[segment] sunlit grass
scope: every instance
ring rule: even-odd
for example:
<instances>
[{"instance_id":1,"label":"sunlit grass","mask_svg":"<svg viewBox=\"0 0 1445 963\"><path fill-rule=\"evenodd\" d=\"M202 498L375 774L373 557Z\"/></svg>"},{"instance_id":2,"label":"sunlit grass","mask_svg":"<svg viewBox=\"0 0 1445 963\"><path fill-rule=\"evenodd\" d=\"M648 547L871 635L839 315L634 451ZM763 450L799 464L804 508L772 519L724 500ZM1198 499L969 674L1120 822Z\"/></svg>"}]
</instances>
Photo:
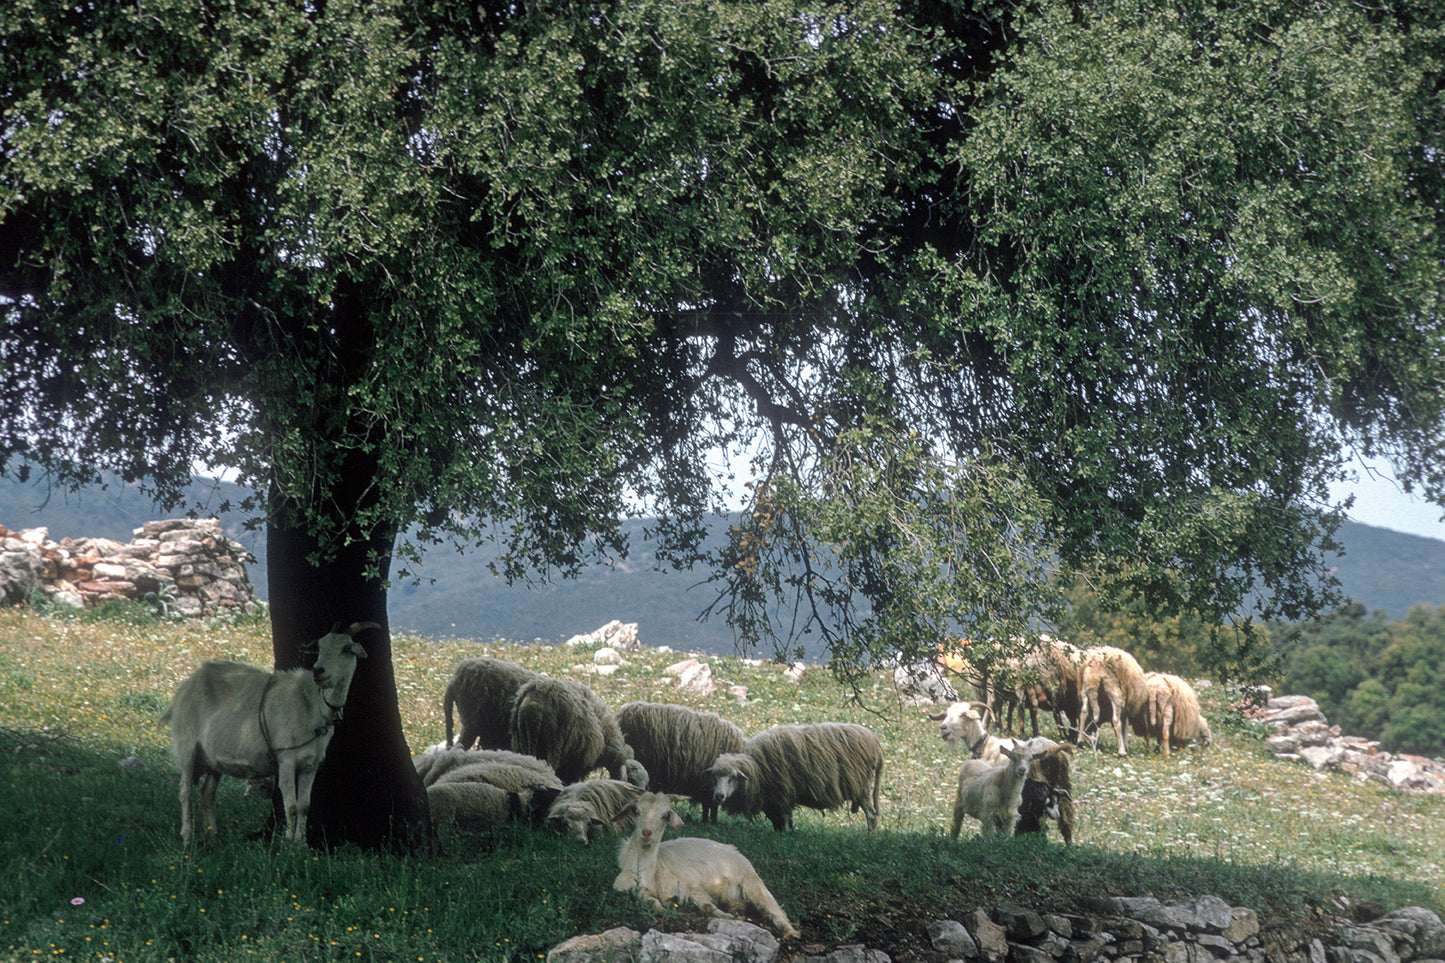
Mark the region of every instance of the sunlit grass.
<instances>
[{"instance_id":1,"label":"sunlit grass","mask_svg":"<svg viewBox=\"0 0 1445 963\"><path fill-rule=\"evenodd\" d=\"M298 852L255 834L265 825L269 806L234 780L223 781L221 838L189 854L179 847L175 775L166 730L154 722L178 683L205 658L270 664L269 628L261 621L204 624L65 618L6 608L0 617L0 879L0 961L65 956L93 959L528 960L570 935L616 926L682 925L692 919L685 910L654 917L639 901L609 889L615 870L613 846L578 847L564 839L517 826L448 835L443 855L401 857L355 851ZM777 665L731 657L708 657L719 689L709 700L678 694L661 670L685 655L645 649L611 677L585 673L592 653L555 647L461 640L433 642L403 635L392 639L404 733L415 751L442 740L441 693L458 659L496 653L546 672L584 679L613 707L633 699L674 700L715 711L753 732L779 722L857 721L877 730L887 754L880 833L868 837L860 814L799 812L797 834L780 836L764 820L690 824L685 832L729 840L747 851L809 940L843 940L868 931L869 921L909 906L938 917L1007 897L1062 908L1091 895L1210 892L1265 912L1321 903L1340 893L1393 906L1420 903L1445 912L1445 809L1439 797L1407 794L1276 760L1263 750L1261 734L1223 711L1221 693L1205 692L1217 743L1208 751L1162 757L1079 751L1075 775L1079 846L977 840L970 825L958 842L946 837L959 758L936 737L936 726L881 685L855 705L821 668L795 682ZM746 703L725 695L732 684L748 687ZM146 768L121 767L134 755Z\"/></svg>"}]
</instances>

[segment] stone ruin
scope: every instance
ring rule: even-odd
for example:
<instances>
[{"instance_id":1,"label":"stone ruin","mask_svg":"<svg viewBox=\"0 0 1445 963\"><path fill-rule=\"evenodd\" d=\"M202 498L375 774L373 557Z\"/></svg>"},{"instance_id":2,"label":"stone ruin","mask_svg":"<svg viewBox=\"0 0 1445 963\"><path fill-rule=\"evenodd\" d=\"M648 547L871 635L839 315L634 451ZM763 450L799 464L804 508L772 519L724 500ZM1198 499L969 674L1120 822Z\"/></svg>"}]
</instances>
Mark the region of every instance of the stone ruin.
<instances>
[{"instance_id":1,"label":"stone ruin","mask_svg":"<svg viewBox=\"0 0 1445 963\"><path fill-rule=\"evenodd\" d=\"M135 537L127 544L104 538L66 538L54 543L45 527L13 532L0 525L0 603L24 604L39 591L59 604L80 608L119 600L152 601L164 610L190 618L254 612L260 607L244 564L252 558L243 545L225 535L218 518L153 520L134 530Z\"/></svg>"},{"instance_id":2,"label":"stone ruin","mask_svg":"<svg viewBox=\"0 0 1445 963\"><path fill-rule=\"evenodd\" d=\"M1305 762L1317 771L1338 770L1362 781L1374 781L1397 790L1445 794L1445 761L1409 754L1396 754L1383 750L1378 742L1355 736L1343 735L1340 726L1329 724L1315 699L1302 695L1271 696L1261 708L1242 703L1238 705L1245 716L1273 730L1264 745L1279 758Z\"/></svg>"}]
</instances>

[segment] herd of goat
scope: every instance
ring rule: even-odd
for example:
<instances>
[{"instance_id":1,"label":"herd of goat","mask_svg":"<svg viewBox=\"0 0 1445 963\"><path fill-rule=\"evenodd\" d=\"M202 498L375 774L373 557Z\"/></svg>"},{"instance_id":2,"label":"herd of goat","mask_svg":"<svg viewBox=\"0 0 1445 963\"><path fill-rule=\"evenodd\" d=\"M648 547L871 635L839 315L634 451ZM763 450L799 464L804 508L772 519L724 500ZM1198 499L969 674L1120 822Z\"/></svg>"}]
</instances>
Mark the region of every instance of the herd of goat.
<instances>
[{"instance_id":1,"label":"herd of goat","mask_svg":"<svg viewBox=\"0 0 1445 963\"><path fill-rule=\"evenodd\" d=\"M718 812L767 817L778 831L792 830L795 807L862 810L870 832L876 831L885 754L876 733L861 724L835 722L779 725L747 737L737 725L711 712L665 703L629 702L613 712L586 684L553 678L503 659L479 656L459 662L442 698L447 742L414 758L436 825L521 819L566 833L583 844L633 824L619 851L618 890L634 890L658 907L664 898L690 902L715 915L753 910L786 936L797 933L750 863L735 847L702 838L661 839L665 830L682 825L673 806L687 800L701 805L703 820L717 822ZM1144 671L1129 653L1107 645L1084 649L1046 637L1037 648L982 678L956 649L925 666L900 668L894 681L952 701L934 720L944 742L968 750L958 780L950 833L956 838L966 817L977 819L983 835L1041 832L1045 818L1056 821L1065 844L1072 842L1074 818L1070 770L1076 743L1095 740L1104 722L1115 728L1122 756L1131 730L1163 750L1211 739L1192 687L1176 676ZM364 649L355 637L380 626L358 623L320 638L314 668L272 672L230 661L208 661L182 683L160 720L170 724L180 783L183 841L193 839L192 789L199 786L205 831L216 832L215 793L221 776L277 781L284 806L287 839L304 846L311 787ZM1064 743L1038 735L1038 710L1054 712ZM1023 729L1025 712L1031 717L1032 737L991 735L990 722Z\"/></svg>"}]
</instances>

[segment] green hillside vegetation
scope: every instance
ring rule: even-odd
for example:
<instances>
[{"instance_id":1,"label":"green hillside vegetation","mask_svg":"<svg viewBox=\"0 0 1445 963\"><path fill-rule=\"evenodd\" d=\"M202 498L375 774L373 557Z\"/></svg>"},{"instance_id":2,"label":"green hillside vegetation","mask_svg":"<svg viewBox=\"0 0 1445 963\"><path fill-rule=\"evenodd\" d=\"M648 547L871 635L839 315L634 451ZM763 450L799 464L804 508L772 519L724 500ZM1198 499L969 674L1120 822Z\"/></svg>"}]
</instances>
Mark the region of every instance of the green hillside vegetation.
<instances>
[{"instance_id":1,"label":"green hillside vegetation","mask_svg":"<svg viewBox=\"0 0 1445 963\"><path fill-rule=\"evenodd\" d=\"M269 631L261 620L205 624L160 622L138 607L101 614L46 615L25 608L0 611L0 871L0 961L59 956L133 961L258 959L533 960L566 937L619 925L681 929L702 921L691 909L654 913L631 895L612 892L616 849L609 843L584 848L555 835L518 826L444 833L441 853L401 856L350 849L298 852L263 834L270 806L232 779L222 783L219 838L189 854L180 848L175 775L164 730L154 720L180 681L204 658L232 658L264 666L270 659ZM1075 847L1065 848L1056 837L984 842L969 825L957 842L946 833L959 757L946 749L918 708L901 704L881 682L854 705L826 671L812 669L796 684L775 664L721 656L709 660L719 683L748 686L748 701L688 698L667 688L661 670L680 656L646 648L610 678L574 674L592 653L563 647L397 635L393 644L404 731L414 751L442 739L441 693L458 659L490 652L552 674L583 678L613 707L635 698L677 700L723 714L751 733L778 722L858 721L878 731L887 756L880 832L870 838L860 814L799 812L797 833L780 836L766 823L725 816L715 827L690 821L683 832L733 841L749 855L809 943L870 942L894 952L925 947L927 922L1007 900L1052 910L1086 910L1100 894L1176 896L1209 892L1262 913L1269 933L1285 940L1326 922L1336 897L1445 911L1445 869L1440 860L1445 816L1437 798L1401 793L1274 759L1261 746L1264 734L1233 711L1222 686L1202 690L1216 742L1208 751L1161 756L1079 752L1074 779L1079 816ZM143 771L118 765L130 755L145 763Z\"/></svg>"},{"instance_id":2,"label":"green hillside vegetation","mask_svg":"<svg viewBox=\"0 0 1445 963\"><path fill-rule=\"evenodd\" d=\"M1382 612L1367 613L1363 605L1356 604L1342 608L1330 617L1281 630L1284 685L1289 691L1313 696L1329 719L1349 733L1378 739L1388 751L1445 756L1445 607L1416 606L1402 619L1388 622Z\"/></svg>"},{"instance_id":3,"label":"green hillside vegetation","mask_svg":"<svg viewBox=\"0 0 1445 963\"><path fill-rule=\"evenodd\" d=\"M719 653L735 653L733 632L720 617L699 622L699 615L716 596L703 571L673 571L640 536L645 523L635 520L623 526L634 544L628 559L586 567L577 578L534 585L510 585L487 569L497 553L484 547L459 554L445 545L424 552L420 565L394 564L389 616L394 626L427 637L475 636L558 642L613 619L638 622L644 643ZM1347 552L1335 566L1346 595L1371 611L1402 619L1415 605L1445 606L1445 542L1345 521L1339 534ZM122 484L70 494L0 478L0 524L12 529L47 526L53 538L98 536L126 541L143 521L162 516L135 487ZM238 507L248 493L237 486L197 479L187 500L220 517L228 534L246 546L256 559L248 568L261 598L267 594L264 531L249 531ZM711 545L720 546L731 518L715 517ZM1201 658L1169 669L1187 675L1210 670Z\"/></svg>"}]
</instances>

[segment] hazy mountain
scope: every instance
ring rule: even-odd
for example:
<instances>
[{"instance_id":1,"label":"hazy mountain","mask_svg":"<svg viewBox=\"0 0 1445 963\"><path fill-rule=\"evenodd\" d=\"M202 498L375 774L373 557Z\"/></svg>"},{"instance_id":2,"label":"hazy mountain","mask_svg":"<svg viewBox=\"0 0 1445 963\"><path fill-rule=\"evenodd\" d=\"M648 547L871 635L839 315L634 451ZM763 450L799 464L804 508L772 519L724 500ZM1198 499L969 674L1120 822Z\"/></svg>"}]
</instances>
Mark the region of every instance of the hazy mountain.
<instances>
[{"instance_id":1,"label":"hazy mountain","mask_svg":"<svg viewBox=\"0 0 1445 963\"><path fill-rule=\"evenodd\" d=\"M629 558L614 565L589 567L579 578L535 587L510 586L486 570L491 553L484 549L462 554L443 548L428 553L415 573L422 581L400 578L395 565L389 617L394 626L427 636L559 641L616 619L639 623L643 643L716 652L733 652L733 634L719 616L702 623L696 617L715 597L704 573L657 570L651 545L638 539ZM1414 604L1445 605L1445 542L1347 521L1340 534L1347 551L1335 567L1347 594L1372 610L1383 609L1390 618L1401 619ZM0 480L0 524L13 530L46 526L52 539L100 536L127 542L141 522L163 516L132 486L119 485L75 494L48 491L42 486ZM235 486L207 481L193 488L193 499L220 517L228 533L257 556L250 573L259 595L265 598L264 532L247 530L236 507L245 493ZM713 538L722 539L728 520L719 517Z\"/></svg>"}]
</instances>

